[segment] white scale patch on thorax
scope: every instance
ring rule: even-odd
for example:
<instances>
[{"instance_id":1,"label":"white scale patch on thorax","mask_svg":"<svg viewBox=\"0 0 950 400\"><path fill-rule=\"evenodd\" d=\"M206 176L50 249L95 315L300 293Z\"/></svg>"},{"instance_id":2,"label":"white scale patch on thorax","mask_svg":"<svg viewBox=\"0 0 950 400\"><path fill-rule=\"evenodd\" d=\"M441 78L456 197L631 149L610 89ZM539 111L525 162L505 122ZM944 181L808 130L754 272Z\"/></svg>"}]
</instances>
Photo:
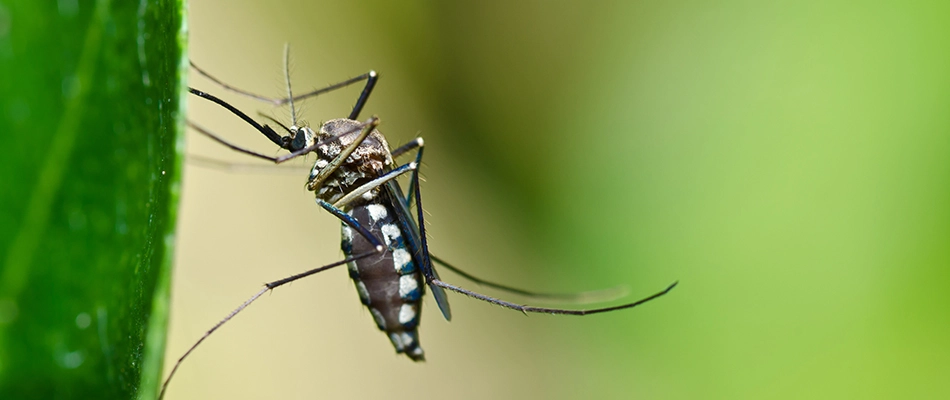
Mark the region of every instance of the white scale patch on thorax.
<instances>
[{"instance_id":1,"label":"white scale patch on thorax","mask_svg":"<svg viewBox=\"0 0 950 400\"><path fill-rule=\"evenodd\" d=\"M334 144L328 145L322 145L318 147L321 152L332 158L338 155L341 151L341 146Z\"/></svg>"}]
</instances>

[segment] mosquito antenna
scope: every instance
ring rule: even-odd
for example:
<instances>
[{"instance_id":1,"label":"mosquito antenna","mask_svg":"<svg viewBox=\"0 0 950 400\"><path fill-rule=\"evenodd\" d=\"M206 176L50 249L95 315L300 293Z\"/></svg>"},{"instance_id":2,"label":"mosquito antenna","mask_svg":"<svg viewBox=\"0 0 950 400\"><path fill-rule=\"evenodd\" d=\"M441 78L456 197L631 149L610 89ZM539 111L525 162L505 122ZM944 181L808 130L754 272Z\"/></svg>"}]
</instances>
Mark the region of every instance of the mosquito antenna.
<instances>
[{"instance_id":1,"label":"mosquito antenna","mask_svg":"<svg viewBox=\"0 0 950 400\"><path fill-rule=\"evenodd\" d=\"M284 65L285 79L287 91L288 101L291 111L292 126L296 127L297 123L297 117L293 97L291 85L289 61L289 43L285 43L284 52Z\"/></svg>"}]
</instances>

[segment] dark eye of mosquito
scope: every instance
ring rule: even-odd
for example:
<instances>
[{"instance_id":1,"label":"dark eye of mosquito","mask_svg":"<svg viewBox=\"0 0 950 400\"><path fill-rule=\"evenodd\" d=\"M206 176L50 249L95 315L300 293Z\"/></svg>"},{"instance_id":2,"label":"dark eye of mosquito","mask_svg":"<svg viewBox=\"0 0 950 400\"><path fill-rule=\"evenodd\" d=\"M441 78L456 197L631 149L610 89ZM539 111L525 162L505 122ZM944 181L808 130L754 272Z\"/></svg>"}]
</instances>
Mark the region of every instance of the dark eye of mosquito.
<instances>
[{"instance_id":1,"label":"dark eye of mosquito","mask_svg":"<svg viewBox=\"0 0 950 400\"><path fill-rule=\"evenodd\" d=\"M295 151L306 147L306 136L305 129L301 128L295 131L292 142L292 147Z\"/></svg>"}]
</instances>

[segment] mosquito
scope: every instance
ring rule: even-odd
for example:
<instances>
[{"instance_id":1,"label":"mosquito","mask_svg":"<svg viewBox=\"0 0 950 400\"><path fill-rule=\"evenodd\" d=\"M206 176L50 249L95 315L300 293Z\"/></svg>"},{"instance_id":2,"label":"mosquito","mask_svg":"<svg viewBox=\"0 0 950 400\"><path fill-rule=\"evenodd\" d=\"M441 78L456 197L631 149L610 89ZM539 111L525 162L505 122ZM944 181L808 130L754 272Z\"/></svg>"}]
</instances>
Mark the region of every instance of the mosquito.
<instances>
[{"instance_id":1,"label":"mosquito","mask_svg":"<svg viewBox=\"0 0 950 400\"><path fill-rule=\"evenodd\" d=\"M418 171L423 157L424 142L421 137L393 150L377 128L380 120L375 116L361 122L358 118L377 82L378 76L374 71L295 97L291 89L289 67L289 47L284 48L284 69L287 98L273 99L230 86L191 63L193 69L224 89L278 106L290 106L291 126L265 116L287 134L282 135L266 124L262 124L212 94L189 87L189 93L217 104L244 121L272 142L290 153L276 158L235 145L189 120L188 126L203 135L233 150L278 164L313 152L317 157L308 177L306 188L315 193L317 204L342 222L342 248L345 259L268 283L206 332L179 358L163 383L159 398L163 397L171 380L185 359L209 336L264 294L285 284L346 264L361 301L370 311L378 329L386 333L397 353L404 354L414 361L424 361L424 352L419 342L418 331L422 297L428 286L445 320L450 320L452 316L445 290L520 312L581 316L632 308L662 296L677 286L676 281L661 291L637 301L611 307L588 309L563 309L521 305L489 296L443 281L433 266L434 262L477 284L532 298L572 301L591 297L592 292L566 294L536 293L480 279L465 272L430 253L428 249ZM294 102L340 89L365 80L363 89L348 117L323 122L317 131L306 125L298 126ZM408 190L404 192L396 178L409 174ZM414 160L400 165L394 160L414 152Z\"/></svg>"}]
</instances>

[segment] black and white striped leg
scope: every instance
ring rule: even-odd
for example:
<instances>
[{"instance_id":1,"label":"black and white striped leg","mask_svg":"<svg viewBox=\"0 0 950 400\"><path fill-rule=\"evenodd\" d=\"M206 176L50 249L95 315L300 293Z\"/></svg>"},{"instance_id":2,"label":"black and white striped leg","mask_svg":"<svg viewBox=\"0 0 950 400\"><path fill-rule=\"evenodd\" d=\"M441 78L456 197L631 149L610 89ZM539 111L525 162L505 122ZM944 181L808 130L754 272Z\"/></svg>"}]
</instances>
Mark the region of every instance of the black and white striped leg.
<instances>
[{"instance_id":1,"label":"black and white striped leg","mask_svg":"<svg viewBox=\"0 0 950 400\"><path fill-rule=\"evenodd\" d=\"M415 176L414 192L416 197L416 210L422 250L423 264L421 268L428 284L435 293L435 288L443 288L483 301L507 308L520 311L524 313L537 313L571 315L581 316L630 308L637 306L664 295L674 288L679 282L673 283L663 290L645 298L629 303L611 307L577 310L537 307L517 304L502 300L465 289L445 282L439 279L432 266L427 244L423 211L418 176Z\"/></svg>"}]
</instances>

